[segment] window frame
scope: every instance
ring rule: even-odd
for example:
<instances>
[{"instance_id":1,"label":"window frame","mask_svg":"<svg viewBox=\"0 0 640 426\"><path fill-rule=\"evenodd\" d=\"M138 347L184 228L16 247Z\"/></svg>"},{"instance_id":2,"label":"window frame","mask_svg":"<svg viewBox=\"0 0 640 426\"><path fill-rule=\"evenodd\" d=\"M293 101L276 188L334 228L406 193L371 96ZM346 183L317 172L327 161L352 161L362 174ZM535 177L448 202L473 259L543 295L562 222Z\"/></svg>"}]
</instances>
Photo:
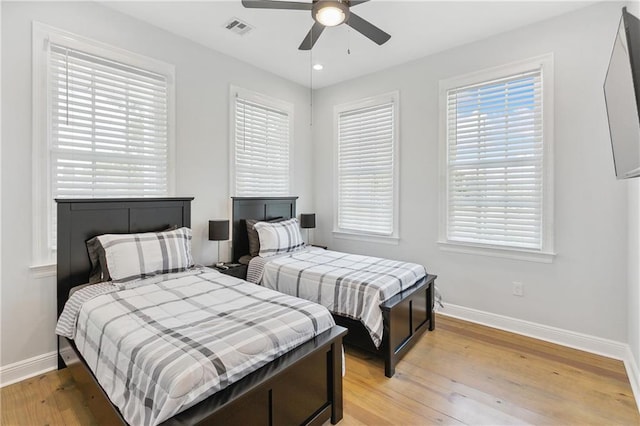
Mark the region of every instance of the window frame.
<instances>
[{"instance_id":1,"label":"window frame","mask_svg":"<svg viewBox=\"0 0 640 426\"><path fill-rule=\"evenodd\" d=\"M32 144L33 151L32 164L33 197L32 202L32 272L37 276L46 276L55 275L56 249L48 246L49 231L49 220L53 212L50 201L52 194L50 143L51 116L48 75L48 44L55 43L119 62L165 75L167 79L168 156L167 161L167 196L175 195L176 180L175 165L175 66L164 62L41 23L34 21L32 28Z\"/></svg>"},{"instance_id":2,"label":"window frame","mask_svg":"<svg viewBox=\"0 0 640 426\"><path fill-rule=\"evenodd\" d=\"M439 137L439 225L438 246L444 251L491 256L545 263L551 263L555 255L554 246L554 187L553 182L554 106L553 102L554 86L553 53L539 56L439 81L439 110L440 114ZM484 243L474 243L448 239L447 232L448 225L449 169L448 155L447 92L452 89L476 84L480 84L540 68L542 77L542 123L543 127L542 140L543 147L542 162L542 213L541 217L542 235L542 246L540 250L514 247Z\"/></svg>"},{"instance_id":3,"label":"window frame","mask_svg":"<svg viewBox=\"0 0 640 426\"><path fill-rule=\"evenodd\" d=\"M400 158L400 92L394 91L336 105L333 114L334 133L333 186L334 190L333 205L333 236L339 238L398 245L400 238L399 220ZM340 145L339 134L339 117L341 113L380 105L388 103L393 103L393 182L392 233L387 235L378 233L360 231L339 227L339 189L340 181L338 172L339 162L339 149Z\"/></svg>"},{"instance_id":4,"label":"window frame","mask_svg":"<svg viewBox=\"0 0 640 426\"><path fill-rule=\"evenodd\" d=\"M288 140L289 157L288 192L286 196L291 195L294 181L294 143L295 107L293 103L231 84L229 94L229 153L229 193L231 197L238 196L236 192L236 176L235 157L236 153L235 104L236 97L255 102L268 107L280 110L288 115L289 127L289 142ZM262 194L258 194L261 196L280 196L282 195Z\"/></svg>"}]
</instances>

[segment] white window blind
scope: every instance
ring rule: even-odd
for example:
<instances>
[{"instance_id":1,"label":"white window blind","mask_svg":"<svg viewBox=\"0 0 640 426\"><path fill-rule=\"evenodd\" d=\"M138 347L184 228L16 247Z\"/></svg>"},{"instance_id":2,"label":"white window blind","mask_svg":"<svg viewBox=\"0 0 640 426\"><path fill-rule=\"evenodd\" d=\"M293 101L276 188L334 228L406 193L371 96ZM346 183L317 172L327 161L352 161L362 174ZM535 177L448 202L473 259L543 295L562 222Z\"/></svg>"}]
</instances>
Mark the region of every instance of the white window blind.
<instances>
[{"instance_id":1,"label":"white window blind","mask_svg":"<svg viewBox=\"0 0 640 426\"><path fill-rule=\"evenodd\" d=\"M536 69L502 78L448 90L446 103L447 127L447 240L538 250L543 249L543 132L542 69Z\"/></svg>"},{"instance_id":2,"label":"white window blind","mask_svg":"<svg viewBox=\"0 0 640 426\"><path fill-rule=\"evenodd\" d=\"M338 183L338 201L337 226L339 230L352 231L382 235L390 235L394 234L395 173L394 169L395 155L395 112L394 101L380 104L338 112L338 156L337 161Z\"/></svg>"},{"instance_id":3,"label":"white window blind","mask_svg":"<svg viewBox=\"0 0 640 426\"><path fill-rule=\"evenodd\" d=\"M290 112L285 108L280 108L267 103L249 99L236 95L234 107L234 184L234 191L236 196L253 196L260 195L283 196L290 195Z\"/></svg>"},{"instance_id":4,"label":"white window blind","mask_svg":"<svg viewBox=\"0 0 640 426\"><path fill-rule=\"evenodd\" d=\"M55 248L55 198L89 198L166 196L169 192L168 82L166 76L53 43L49 47L48 67L49 146L51 206L50 225L51 245Z\"/></svg>"}]
</instances>

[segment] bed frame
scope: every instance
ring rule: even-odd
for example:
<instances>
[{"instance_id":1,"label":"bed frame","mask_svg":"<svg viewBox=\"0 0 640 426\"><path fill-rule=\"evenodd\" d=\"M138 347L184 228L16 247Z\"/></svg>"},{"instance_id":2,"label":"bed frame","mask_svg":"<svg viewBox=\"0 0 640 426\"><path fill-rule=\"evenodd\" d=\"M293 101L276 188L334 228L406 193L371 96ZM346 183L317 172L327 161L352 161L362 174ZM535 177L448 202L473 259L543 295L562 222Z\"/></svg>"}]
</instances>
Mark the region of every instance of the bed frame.
<instances>
[{"instance_id":1,"label":"bed frame","mask_svg":"<svg viewBox=\"0 0 640 426\"><path fill-rule=\"evenodd\" d=\"M435 330L434 297L434 283L437 276L429 274L414 285L381 304L384 322L384 333L381 348L376 348L365 328L360 321L334 314L337 324L349 329L349 333L345 337L344 342L373 353L384 358L386 377L394 376L396 365L402 357L415 343L426 330ZM298 197L232 197L233 253L233 261L238 262L241 257L249 253L246 226L246 219L268 220L276 217L289 218L296 217L296 201Z\"/></svg>"},{"instance_id":2,"label":"bed frame","mask_svg":"<svg viewBox=\"0 0 640 426\"><path fill-rule=\"evenodd\" d=\"M343 417L342 372L342 339L347 330L339 326L334 327L287 353L196 405L163 422L167 425L200 425L209 424L232 425L322 424L327 420L336 425ZM190 226L190 205L192 198L150 198L144 199L104 199L58 200L58 225L57 304L59 317L71 288L88 281L90 265L85 243L91 237L106 233L130 233L162 230L171 225ZM87 403L99 424L126 424L118 409L110 401L71 340L58 337L59 368L68 367L76 382L86 396Z\"/></svg>"}]
</instances>

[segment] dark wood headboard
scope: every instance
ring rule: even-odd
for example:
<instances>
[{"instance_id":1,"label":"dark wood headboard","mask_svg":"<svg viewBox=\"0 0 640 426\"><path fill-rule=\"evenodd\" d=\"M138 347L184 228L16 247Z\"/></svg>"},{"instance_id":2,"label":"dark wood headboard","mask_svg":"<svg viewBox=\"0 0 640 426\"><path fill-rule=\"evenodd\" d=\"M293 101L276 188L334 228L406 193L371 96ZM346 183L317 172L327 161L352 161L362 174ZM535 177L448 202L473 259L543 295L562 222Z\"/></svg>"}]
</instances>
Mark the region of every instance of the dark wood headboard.
<instances>
[{"instance_id":1,"label":"dark wood headboard","mask_svg":"<svg viewBox=\"0 0 640 426\"><path fill-rule=\"evenodd\" d=\"M173 225L190 227L191 213L190 207L193 198L184 197L182 198L130 198L108 199L57 199L57 304L59 316L67 299L71 288L88 282L91 267L85 241L95 236L108 233L117 234L159 231Z\"/></svg>"},{"instance_id":2,"label":"dark wood headboard","mask_svg":"<svg viewBox=\"0 0 640 426\"><path fill-rule=\"evenodd\" d=\"M246 228L246 219L267 220L278 217L281 217L286 219L296 217L296 204L297 196L290 197L232 197L232 221L233 261L236 262L243 256L249 254L248 238Z\"/></svg>"}]
</instances>

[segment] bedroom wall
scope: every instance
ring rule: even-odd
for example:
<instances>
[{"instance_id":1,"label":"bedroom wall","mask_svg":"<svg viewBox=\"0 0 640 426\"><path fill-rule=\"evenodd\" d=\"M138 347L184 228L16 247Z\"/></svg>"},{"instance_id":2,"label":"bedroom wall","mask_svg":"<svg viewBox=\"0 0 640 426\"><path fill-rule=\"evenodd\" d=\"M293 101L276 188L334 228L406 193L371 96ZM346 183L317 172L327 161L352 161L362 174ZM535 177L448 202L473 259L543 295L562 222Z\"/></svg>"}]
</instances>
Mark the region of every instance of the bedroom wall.
<instances>
[{"instance_id":1,"label":"bedroom wall","mask_svg":"<svg viewBox=\"0 0 640 426\"><path fill-rule=\"evenodd\" d=\"M445 304L456 305L470 312L480 311L554 328L621 342L628 340L627 232L627 187L615 180L602 87L621 9L618 3L601 3L549 20L437 54L387 70L319 90L314 93L314 115L315 202L317 217L316 240L338 250L409 260L425 264L430 272L438 275L437 285L443 293ZM552 264L547 264L493 257L445 252L438 248L438 85L440 80L541 55L553 52L555 76L555 246L557 254ZM333 106L394 90L400 90L400 244L393 245L334 238L331 231L333 222L333 188L325 183L333 179ZM512 296L513 281L524 283L524 297Z\"/></svg>"},{"instance_id":2,"label":"bedroom wall","mask_svg":"<svg viewBox=\"0 0 640 426\"><path fill-rule=\"evenodd\" d=\"M633 366L630 370L630 375L635 375L635 389L637 405L640 409L640 178L627 180L628 192L628 225L629 231L628 250L628 342L630 347ZM629 12L640 19L640 2L630 2L627 6Z\"/></svg>"},{"instance_id":3,"label":"bedroom wall","mask_svg":"<svg viewBox=\"0 0 640 426\"><path fill-rule=\"evenodd\" d=\"M1 176L2 188L2 264L0 365L4 366L35 357L27 363L34 368L45 365L53 366L55 361L49 354L56 349L54 333L55 321L55 276L35 277L31 269L32 210L31 71L31 24L33 20L176 65L176 89L177 195L195 197L192 210L193 244L195 260L208 265L215 261L217 243L207 241L207 220L230 217L228 166L229 88L232 84L286 100L295 104L294 184L293 193L300 196L299 203L301 211L312 210L311 141L309 123L309 94L308 89L112 10L93 2L45 3L23 2L2 2L2 152ZM19 371L20 365L11 365L11 371Z\"/></svg>"}]
</instances>

